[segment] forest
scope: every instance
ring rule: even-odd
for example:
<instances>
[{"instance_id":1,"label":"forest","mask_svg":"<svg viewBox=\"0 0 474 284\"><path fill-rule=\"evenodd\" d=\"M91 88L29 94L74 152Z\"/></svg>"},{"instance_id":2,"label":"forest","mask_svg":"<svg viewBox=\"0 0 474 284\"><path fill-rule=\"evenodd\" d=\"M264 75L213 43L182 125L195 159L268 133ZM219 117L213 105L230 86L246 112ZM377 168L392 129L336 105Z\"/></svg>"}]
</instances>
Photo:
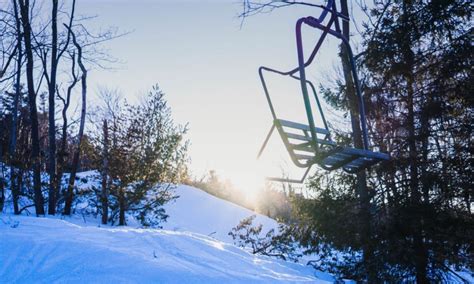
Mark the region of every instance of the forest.
<instances>
[{"instance_id":1,"label":"forest","mask_svg":"<svg viewBox=\"0 0 474 284\"><path fill-rule=\"evenodd\" d=\"M354 173L319 168L307 176L302 187L295 186L291 180L268 182L253 203L243 197L238 188L211 169L208 174L198 178L189 168L190 160L188 131L193 124L191 115L187 125L175 121L164 90L156 82L131 103L119 91L112 88L93 89L88 85L91 75L107 71L116 61L103 46L127 36L129 32L111 27L97 31L87 27L93 18L77 12L78 0L66 1L53 0L44 6L37 0L0 1L0 215L71 216L81 213L98 218L103 225L124 226L136 222L145 228L161 228L170 216L163 207L181 198L175 191L182 184L193 186L221 199L230 201L279 221L279 226L265 233L252 215L243 219L228 232L235 244L255 254L287 261L299 262L334 276L335 282L347 279L363 283L432 283L451 282L468 283L474 272L474 216L473 133L474 107L472 3L461 0L427 1L402 0L346 1L241 0L238 4L241 29L246 29L248 21L297 7L312 15L319 15L321 8L330 14L328 27L337 22L337 30L345 40L357 39L354 54L342 41L333 55L339 66L333 81L318 82L314 89L328 106L341 113L350 121L346 131L327 123L326 128L334 137L319 149L353 147L387 154L387 160L371 164ZM294 71L304 91L307 85L303 67ZM305 133L308 143L304 147L315 149L316 134ZM360 10L359 18L351 11L355 7ZM320 165L316 151L313 162ZM352 59L358 72L352 73ZM316 127L310 121L308 133Z\"/></svg>"}]
</instances>

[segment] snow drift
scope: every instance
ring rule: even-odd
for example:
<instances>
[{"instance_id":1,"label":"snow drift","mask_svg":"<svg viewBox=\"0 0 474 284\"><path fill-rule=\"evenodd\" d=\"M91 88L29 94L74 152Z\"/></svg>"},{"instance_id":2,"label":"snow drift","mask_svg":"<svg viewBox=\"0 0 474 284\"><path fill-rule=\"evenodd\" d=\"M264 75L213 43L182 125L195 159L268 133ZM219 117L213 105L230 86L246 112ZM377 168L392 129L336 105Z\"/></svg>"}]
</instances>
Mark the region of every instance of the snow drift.
<instances>
[{"instance_id":1,"label":"snow drift","mask_svg":"<svg viewBox=\"0 0 474 284\"><path fill-rule=\"evenodd\" d=\"M243 219L252 215L256 215L255 224L263 224L263 233L278 226L276 221L263 215L258 214L250 210L225 200L216 197L194 187L182 185L177 188L174 192L180 197L175 201L165 205L166 212L170 215L167 222L163 224L163 228L171 230L184 231L189 231L211 236L222 241L227 241L231 242L232 238L228 236L228 232L234 227Z\"/></svg>"},{"instance_id":2,"label":"snow drift","mask_svg":"<svg viewBox=\"0 0 474 284\"><path fill-rule=\"evenodd\" d=\"M210 195L200 190L187 186L179 186L175 191L180 197L173 203L167 205L166 210L170 215L169 222L164 224L164 230L121 227L100 226L98 219L83 219L78 216L64 219L15 216L8 214L0 215L0 278L2 283L47 283L51 282L64 283L86 282L149 283L186 283L259 282L332 282L333 278L329 275L315 272L313 268L303 265L251 254L245 250L232 245L227 234L240 220L255 213L249 210ZM266 230L277 226L275 221L264 216L258 215L256 221L263 224Z\"/></svg>"}]
</instances>

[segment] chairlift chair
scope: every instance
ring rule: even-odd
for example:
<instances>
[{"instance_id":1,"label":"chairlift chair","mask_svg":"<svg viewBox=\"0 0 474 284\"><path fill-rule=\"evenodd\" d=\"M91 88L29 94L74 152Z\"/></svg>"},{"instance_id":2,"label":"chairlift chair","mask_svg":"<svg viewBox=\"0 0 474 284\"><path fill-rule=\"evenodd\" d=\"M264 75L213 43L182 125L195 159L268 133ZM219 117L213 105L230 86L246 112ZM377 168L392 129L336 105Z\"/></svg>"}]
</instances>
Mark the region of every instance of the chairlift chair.
<instances>
[{"instance_id":1,"label":"chairlift chair","mask_svg":"<svg viewBox=\"0 0 474 284\"><path fill-rule=\"evenodd\" d=\"M337 11L335 1L329 0L326 6L318 6L323 9L319 18L309 17L300 18L296 24L296 40L298 60L298 68L285 72L262 66L259 70L260 78L273 119L273 123L258 154L258 158L262 154L273 132L276 128L288 152L293 163L298 167L307 169L300 180L272 177L267 180L283 182L300 183L304 181L312 166L316 164L328 171L336 170L341 168L348 173L355 174L382 161L391 159L388 154L369 150L369 144L365 114L365 110L353 54L348 39L341 32L339 20L349 21L348 17ZM355 88L358 99L363 145L362 149L339 145L331 139L329 128L313 83L306 79L305 69L310 66L327 35L333 36L341 40L347 49ZM300 82L308 124L303 124L282 119L277 116L270 96L264 76L265 71L293 78ZM323 31L307 61L304 59L301 29L303 24ZM324 128L316 127L310 100L308 87L310 89L315 99ZM328 14L330 18L324 23Z\"/></svg>"}]
</instances>

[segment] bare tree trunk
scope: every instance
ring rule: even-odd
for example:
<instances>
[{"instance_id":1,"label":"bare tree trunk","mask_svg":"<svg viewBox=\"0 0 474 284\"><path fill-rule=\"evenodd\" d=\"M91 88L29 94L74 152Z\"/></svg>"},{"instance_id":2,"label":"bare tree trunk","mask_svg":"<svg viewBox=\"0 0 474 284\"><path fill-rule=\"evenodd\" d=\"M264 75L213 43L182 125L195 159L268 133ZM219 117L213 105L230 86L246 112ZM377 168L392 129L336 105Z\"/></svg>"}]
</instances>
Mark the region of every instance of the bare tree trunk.
<instances>
[{"instance_id":1,"label":"bare tree trunk","mask_svg":"<svg viewBox=\"0 0 474 284\"><path fill-rule=\"evenodd\" d=\"M42 194L41 183L40 147L38 119L36 101L36 95L34 81L34 66L33 49L31 41L31 25L29 15L30 6L29 4L29 0L19 0L23 31L23 35L25 46L25 52L27 60L26 68L26 72L29 106L30 110L31 130L32 148L31 155L33 167L33 177L34 197L36 213L38 215L45 215L44 206L44 199Z\"/></svg>"},{"instance_id":2,"label":"bare tree trunk","mask_svg":"<svg viewBox=\"0 0 474 284\"><path fill-rule=\"evenodd\" d=\"M55 102L56 80L58 61L57 55L58 51L58 45L57 41L58 35L57 23L58 5L58 0L53 0L52 11L52 21L51 23L52 27L51 58L49 90L48 103L48 129L49 151L49 185L48 214L53 215L56 213L56 192L55 187L57 183L56 180L56 137L55 114Z\"/></svg>"},{"instance_id":3,"label":"bare tree trunk","mask_svg":"<svg viewBox=\"0 0 474 284\"><path fill-rule=\"evenodd\" d=\"M23 185L24 169L20 168L21 169L17 169L16 175L17 173L16 180L16 185L19 193L23 192L22 191ZM20 214L20 210L19 208L18 214Z\"/></svg>"},{"instance_id":4,"label":"bare tree trunk","mask_svg":"<svg viewBox=\"0 0 474 284\"><path fill-rule=\"evenodd\" d=\"M15 19L15 23L17 35L17 61L15 83L15 94L13 102L12 119L10 130L10 141L9 145L10 163L11 163L10 170L10 187L12 194L13 204L14 210L14 214L19 214L19 209L18 202L20 189L17 180L17 172L15 160L16 160L15 156L17 141L17 136L18 114L19 103L21 95L21 86L20 88L21 80L22 55L22 43L21 22L16 1L17 0L13 0L13 6Z\"/></svg>"},{"instance_id":5,"label":"bare tree trunk","mask_svg":"<svg viewBox=\"0 0 474 284\"><path fill-rule=\"evenodd\" d=\"M103 155L102 160L103 158L102 179L102 190L101 194L102 208L102 224L107 224L108 218L108 190L107 181L109 173L108 156L108 129L107 120L104 120L103 125L103 134L104 138L103 145Z\"/></svg>"},{"instance_id":6,"label":"bare tree trunk","mask_svg":"<svg viewBox=\"0 0 474 284\"><path fill-rule=\"evenodd\" d=\"M67 122L68 124L67 116L67 112L68 104L65 103L62 112L63 125L62 126L62 133L61 140L60 149L58 153L57 164L57 176L55 188L57 201L61 198L61 191L60 191L63 174L64 170L65 156L67 155L66 151L67 141Z\"/></svg>"},{"instance_id":7,"label":"bare tree trunk","mask_svg":"<svg viewBox=\"0 0 474 284\"><path fill-rule=\"evenodd\" d=\"M125 193L123 188L120 188L119 191L118 202L119 200L119 225L126 225L125 216L126 205L125 202Z\"/></svg>"},{"instance_id":8,"label":"bare tree trunk","mask_svg":"<svg viewBox=\"0 0 474 284\"><path fill-rule=\"evenodd\" d=\"M71 73L73 79L72 83L68 87L67 92L65 98L59 97L63 100L62 118L63 122L62 127L62 131L60 149L58 154L57 167L57 183L55 188L58 200L60 192L59 189L61 187L61 183L65 165L64 166L65 160L66 155L67 157L67 142L68 132L67 134L68 124L67 111L70 105L70 102L73 89L79 80L75 73L75 61L76 59L74 54L72 54L71 59L72 60Z\"/></svg>"},{"instance_id":9,"label":"bare tree trunk","mask_svg":"<svg viewBox=\"0 0 474 284\"><path fill-rule=\"evenodd\" d=\"M0 214L3 210L5 199L5 187L4 185L5 181L4 168L5 168L3 159L2 159L4 155L3 150L3 144L1 140L4 134L3 133L3 128L1 124L0 127Z\"/></svg>"},{"instance_id":10,"label":"bare tree trunk","mask_svg":"<svg viewBox=\"0 0 474 284\"><path fill-rule=\"evenodd\" d=\"M78 64L82 72L81 80L82 94L82 102L80 123L78 139L78 144L76 150L74 154L70 176L66 195L66 199L64 211L64 215L70 215L73 197L73 192L74 186L77 170L79 166L79 161L82 141L84 132L86 111L87 82L87 71L82 61L82 48L78 42L77 42L75 34L72 32L71 27L68 27L71 33L74 45L75 45L78 51Z\"/></svg>"},{"instance_id":11,"label":"bare tree trunk","mask_svg":"<svg viewBox=\"0 0 474 284\"><path fill-rule=\"evenodd\" d=\"M367 275L367 279L368 283L378 283L376 268L373 265L375 264L373 247L371 239L371 217L369 209L370 209L370 196L368 190L366 179L366 173L365 170L357 173L357 191L359 195L360 211L360 233L363 252L363 260ZM354 145L357 148L363 148L362 134L360 125L359 110L357 97L355 92L354 81L351 71L351 67L349 59L349 55L345 45L341 43L341 54L340 54L347 91L347 97L349 106ZM343 34L348 40L350 36L348 21L343 21L342 26ZM346 16L349 17L347 0L341 0L341 13Z\"/></svg>"},{"instance_id":12,"label":"bare tree trunk","mask_svg":"<svg viewBox=\"0 0 474 284\"><path fill-rule=\"evenodd\" d=\"M62 100L63 104L62 115L62 131L60 149L58 153L57 162L56 182L54 186L54 190L57 203L60 198L61 193L60 189L61 187L63 174L65 165L64 165L67 154L67 133L68 125L67 112L69 107L73 88L74 88L78 81L79 81L75 72L76 66L76 62L75 53L71 53L71 75L73 80L67 89L66 98L62 98L58 92L58 97ZM63 47L58 56L58 60L67 49L69 45L71 35L71 31L69 28L68 30L66 42ZM75 0L73 0L72 3L70 16L69 23L69 27L73 26L72 25L75 11Z\"/></svg>"}]
</instances>

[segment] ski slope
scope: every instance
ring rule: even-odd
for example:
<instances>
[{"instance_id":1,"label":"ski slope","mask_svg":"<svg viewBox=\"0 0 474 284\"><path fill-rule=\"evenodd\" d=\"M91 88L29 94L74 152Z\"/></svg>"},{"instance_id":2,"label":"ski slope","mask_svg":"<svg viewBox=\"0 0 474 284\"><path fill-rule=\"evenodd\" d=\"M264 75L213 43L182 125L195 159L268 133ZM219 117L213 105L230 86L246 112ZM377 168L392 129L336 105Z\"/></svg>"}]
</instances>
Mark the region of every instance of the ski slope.
<instances>
[{"instance_id":1,"label":"ski slope","mask_svg":"<svg viewBox=\"0 0 474 284\"><path fill-rule=\"evenodd\" d=\"M211 236L222 241L232 242L232 238L228 234L232 228L236 226L243 219L252 215L256 215L254 222L263 225L263 233L278 226L276 221L263 215L258 214L250 210L225 200L216 197L196 188L189 186L181 185L174 192L180 197L174 202L165 205L166 212L170 215L167 222L163 224L163 228L178 231L189 231Z\"/></svg>"},{"instance_id":2,"label":"ski slope","mask_svg":"<svg viewBox=\"0 0 474 284\"><path fill-rule=\"evenodd\" d=\"M320 283L328 283L334 280L330 275L318 272L307 266L252 254L231 244L227 233L242 219L255 213L249 210L210 195L200 190L187 186L179 186L175 192L181 197L165 207L170 215L169 222L164 225L164 229L142 229L131 226L123 227L99 226L99 219L83 219L78 216L64 219L56 218L40 218L7 214L0 214L0 283L150 283L272 283L276 282L287 283L299 282ZM256 221L261 222L267 230L277 225L275 221L264 216L258 216Z\"/></svg>"}]
</instances>

